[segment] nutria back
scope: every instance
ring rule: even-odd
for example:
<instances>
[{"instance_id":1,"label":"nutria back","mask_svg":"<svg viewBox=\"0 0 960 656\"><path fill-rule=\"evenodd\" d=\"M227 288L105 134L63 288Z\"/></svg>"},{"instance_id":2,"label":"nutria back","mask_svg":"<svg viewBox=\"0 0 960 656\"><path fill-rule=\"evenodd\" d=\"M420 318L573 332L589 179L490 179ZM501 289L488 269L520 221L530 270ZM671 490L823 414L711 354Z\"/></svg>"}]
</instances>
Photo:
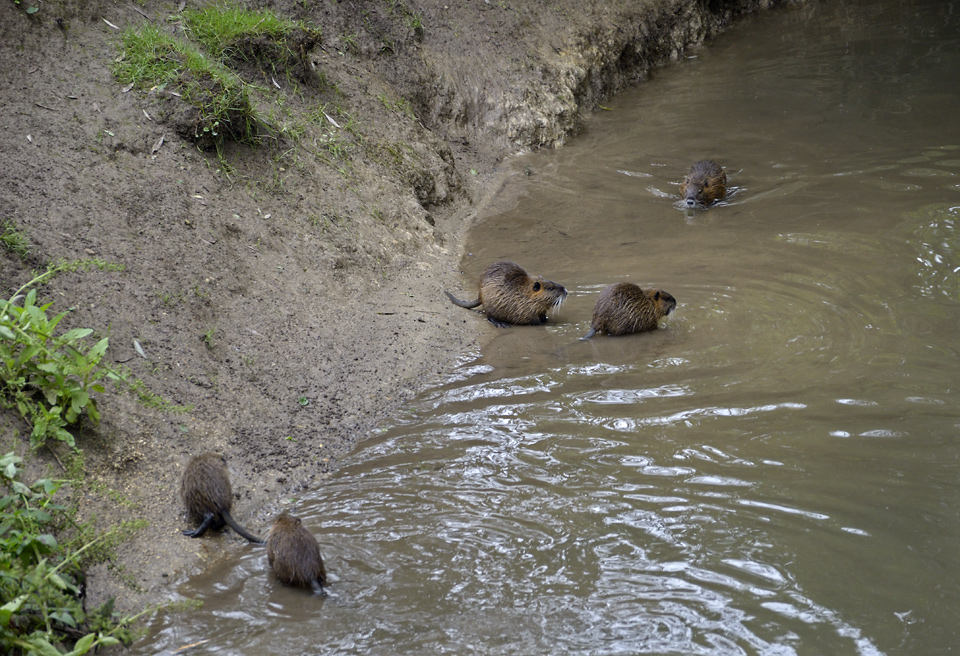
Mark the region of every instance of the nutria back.
<instances>
[{"instance_id":1,"label":"nutria back","mask_svg":"<svg viewBox=\"0 0 960 656\"><path fill-rule=\"evenodd\" d=\"M670 314L676 306L676 299L666 291L655 289L643 289L632 283L618 283L607 287L601 293L595 306L590 331L585 339L602 332L612 336L648 331L657 329L660 319Z\"/></svg>"},{"instance_id":2,"label":"nutria back","mask_svg":"<svg viewBox=\"0 0 960 656\"><path fill-rule=\"evenodd\" d=\"M215 453L205 453L195 457L188 463L181 480L180 495L191 521L200 525L196 529L183 531L184 535L193 538L202 537L208 529L218 530L228 525L237 533L251 542L262 543L262 541L236 522L230 514L232 503L232 489L225 457Z\"/></svg>"},{"instance_id":3,"label":"nutria back","mask_svg":"<svg viewBox=\"0 0 960 656\"><path fill-rule=\"evenodd\" d=\"M523 325L546 323L548 311L561 305L567 295L567 291L563 286L539 276L531 276L518 264L506 260L489 265L480 278L478 300L470 302L460 301L447 292L453 302L463 307L475 307L482 304L489 320L499 326L510 324Z\"/></svg>"},{"instance_id":4,"label":"nutria back","mask_svg":"<svg viewBox=\"0 0 960 656\"><path fill-rule=\"evenodd\" d=\"M232 490L225 458L221 454L211 453L204 453L193 458L187 466L181 480L180 495L191 521L201 524L209 514L213 514L218 518L208 527L216 530L224 527L223 515L231 510L232 503Z\"/></svg>"},{"instance_id":5,"label":"nutria back","mask_svg":"<svg viewBox=\"0 0 960 656\"><path fill-rule=\"evenodd\" d=\"M712 160L702 160L693 164L680 186L681 199L687 207L705 206L725 197L726 191L726 175L721 166Z\"/></svg>"},{"instance_id":6,"label":"nutria back","mask_svg":"<svg viewBox=\"0 0 960 656\"><path fill-rule=\"evenodd\" d=\"M305 588L312 588L319 593L326 584L326 575L317 540L302 524L300 519L282 512L275 520L267 539L268 562L281 582L287 585Z\"/></svg>"}]
</instances>

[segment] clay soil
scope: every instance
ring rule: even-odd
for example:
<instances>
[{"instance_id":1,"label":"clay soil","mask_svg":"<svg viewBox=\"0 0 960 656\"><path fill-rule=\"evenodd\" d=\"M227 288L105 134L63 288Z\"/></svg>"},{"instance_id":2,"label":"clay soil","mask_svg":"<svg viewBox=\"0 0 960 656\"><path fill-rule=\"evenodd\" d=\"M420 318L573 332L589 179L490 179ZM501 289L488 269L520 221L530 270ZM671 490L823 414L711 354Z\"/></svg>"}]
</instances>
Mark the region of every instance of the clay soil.
<instances>
[{"instance_id":1,"label":"clay soil","mask_svg":"<svg viewBox=\"0 0 960 656\"><path fill-rule=\"evenodd\" d=\"M269 64L247 57L225 62L253 86L256 107L268 125L255 145L225 142L221 153L200 150L184 128L191 115L162 89L128 90L112 74L122 31L149 23L185 38L182 3L153 0L0 0L0 219L25 231L33 247L26 261L0 248L0 299L8 296L50 260L97 258L126 266L122 272L64 273L40 291L56 311L75 307L61 326L91 328L111 341L105 362L126 367L168 402L193 407L185 414L161 412L111 389L99 397L101 424L81 423L74 432L81 450L79 516L106 527L131 518L149 522L120 547L113 562L93 568L87 584L90 604L117 595L119 609L135 609L164 598L169 587L221 555L224 543L241 539L229 531L192 542L180 534L187 522L176 490L185 463L192 454L216 450L228 456L235 484L234 516L262 535L283 502L305 487L318 488L346 453L422 388L435 382L494 327L446 301L441 290L469 287L457 269L464 232L503 172L503 159L517 151L562 145L603 98L639 80L746 12L772 3L765 0L600 2L592 0L284 0L241 2L321 29L320 42L297 60ZM29 452L29 427L13 412L0 411L2 447L28 456L32 474L59 473L73 455L64 444Z\"/></svg>"}]
</instances>

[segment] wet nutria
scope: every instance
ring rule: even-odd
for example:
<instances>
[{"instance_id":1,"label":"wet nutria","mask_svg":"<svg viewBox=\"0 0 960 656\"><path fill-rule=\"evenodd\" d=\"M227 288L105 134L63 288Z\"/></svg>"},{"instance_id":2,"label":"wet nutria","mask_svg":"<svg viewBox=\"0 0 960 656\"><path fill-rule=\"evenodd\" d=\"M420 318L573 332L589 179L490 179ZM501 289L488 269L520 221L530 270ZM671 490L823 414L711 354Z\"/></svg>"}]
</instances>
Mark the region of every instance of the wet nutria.
<instances>
[{"instance_id":1,"label":"wet nutria","mask_svg":"<svg viewBox=\"0 0 960 656\"><path fill-rule=\"evenodd\" d=\"M725 197L726 189L726 174L718 164L710 160L702 160L693 164L680 186L680 196L687 207L705 206Z\"/></svg>"},{"instance_id":2,"label":"wet nutria","mask_svg":"<svg viewBox=\"0 0 960 656\"><path fill-rule=\"evenodd\" d=\"M326 582L326 575L317 540L301 523L300 519L284 512L277 516L269 532L267 543L268 562L281 582L287 585L305 588L311 588L317 593L323 593Z\"/></svg>"},{"instance_id":3,"label":"wet nutria","mask_svg":"<svg viewBox=\"0 0 960 656\"><path fill-rule=\"evenodd\" d=\"M214 453L206 453L194 457L186 467L181 482L180 494L190 519L200 525L195 530L183 530L184 535L194 538L200 537L209 529L220 530L227 524L237 533L252 542L262 543L262 540L252 535L234 520L229 512L232 504L232 489L224 456Z\"/></svg>"},{"instance_id":4,"label":"wet nutria","mask_svg":"<svg viewBox=\"0 0 960 656\"><path fill-rule=\"evenodd\" d=\"M655 330L661 318L670 314L676 306L676 299L665 291L654 289L643 289L632 283L619 283L606 287L601 293L595 306L590 331L582 339L589 339L599 332L604 332L612 336Z\"/></svg>"},{"instance_id":5,"label":"wet nutria","mask_svg":"<svg viewBox=\"0 0 960 656\"><path fill-rule=\"evenodd\" d=\"M500 327L504 327L508 324L524 325L546 323L546 313L552 308L558 307L567 296L567 291L563 286L538 276L531 276L520 266L512 262L504 261L491 264L481 276L479 284L479 298L470 302L459 300L450 293L445 292L452 302L461 307L474 308L482 304L489 321Z\"/></svg>"}]
</instances>

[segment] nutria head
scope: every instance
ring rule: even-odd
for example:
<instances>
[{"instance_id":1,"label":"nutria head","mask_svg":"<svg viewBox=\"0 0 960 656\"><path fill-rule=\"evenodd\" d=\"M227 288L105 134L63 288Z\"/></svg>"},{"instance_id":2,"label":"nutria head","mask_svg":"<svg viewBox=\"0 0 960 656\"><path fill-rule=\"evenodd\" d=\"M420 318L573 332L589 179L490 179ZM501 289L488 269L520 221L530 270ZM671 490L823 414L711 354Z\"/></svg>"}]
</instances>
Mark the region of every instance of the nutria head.
<instances>
[{"instance_id":1,"label":"nutria head","mask_svg":"<svg viewBox=\"0 0 960 656\"><path fill-rule=\"evenodd\" d=\"M670 314L676 307L676 300L672 295L662 290L645 290L657 308L657 313L661 318Z\"/></svg>"},{"instance_id":2,"label":"nutria head","mask_svg":"<svg viewBox=\"0 0 960 656\"><path fill-rule=\"evenodd\" d=\"M692 208L699 206L705 206L723 198L726 193L726 175L722 168L715 162L708 160L704 160L694 163L681 184L680 191L681 198L686 207Z\"/></svg>"}]
</instances>

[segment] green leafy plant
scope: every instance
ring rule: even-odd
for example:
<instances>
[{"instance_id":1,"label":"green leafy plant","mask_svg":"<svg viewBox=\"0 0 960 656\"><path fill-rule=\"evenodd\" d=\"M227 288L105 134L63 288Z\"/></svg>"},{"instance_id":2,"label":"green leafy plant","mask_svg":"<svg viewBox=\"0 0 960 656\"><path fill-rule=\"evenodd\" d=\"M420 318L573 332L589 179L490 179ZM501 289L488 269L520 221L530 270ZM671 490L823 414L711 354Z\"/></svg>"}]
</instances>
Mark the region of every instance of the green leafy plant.
<instances>
[{"instance_id":1,"label":"green leafy plant","mask_svg":"<svg viewBox=\"0 0 960 656\"><path fill-rule=\"evenodd\" d=\"M66 310L51 318L46 314L52 303L38 304L36 287L64 270L95 266L106 267L107 263L97 260L53 265L17 290L9 300L0 299L0 402L7 407L14 407L32 425L31 444L37 448L51 438L75 446L73 435L65 428L85 414L95 423L99 420L99 411L91 393L105 391L101 379L115 374L108 368L99 366L108 346L108 338L102 338L90 347L85 340L93 333L92 329L75 328L57 336L56 327L71 310Z\"/></svg>"},{"instance_id":2,"label":"green leafy plant","mask_svg":"<svg viewBox=\"0 0 960 656\"><path fill-rule=\"evenodd\" d=\"M75 328L57 335L57 326L70 313L69 309L51 317L47 314L53 303L40 304L37 300L37 287L61 272L94 268L118 270L124 267L94 259L51 264L44 273L37 275L15 292L9 300L0 299L0 406L16 410L32 427L30 442L37 449L51 439L63 442L76 449L75 438L66 428L85 416L97 424L101 415L92 394L105 391L105 380L114 381L118 387L134 395L146 406L172 412L188 412L190 407L176 406L147 390L143 382L132 377L129 371L101 363L110 342L105 336L89 346L86 339L94 333L90 328Z\"/></svg>"},{"instance_id":3,"label":"green leafy plant","mask_svg":"<svg viewBox=\"0 0 960 656\"><path fill-rule=\"evenodd\" d=\"M11 452L0 458L0 531L0 599L7 600L0 609L0 652L5 653L30 653L59 656L68 648L67 656L79 656L99 647L130 642L131 635L126 626L137 617L119 619L113 611L112 601L89 613L84 611L80 594L84 565L94 560L98 549L118 538L123 529L115 528L77 546L72 539L62 543L53 533L69 520L68 508L55 502L54 496L65 481L42 479L28 486L18 480L20 458Z\"/></svg>"}]
</instances>

